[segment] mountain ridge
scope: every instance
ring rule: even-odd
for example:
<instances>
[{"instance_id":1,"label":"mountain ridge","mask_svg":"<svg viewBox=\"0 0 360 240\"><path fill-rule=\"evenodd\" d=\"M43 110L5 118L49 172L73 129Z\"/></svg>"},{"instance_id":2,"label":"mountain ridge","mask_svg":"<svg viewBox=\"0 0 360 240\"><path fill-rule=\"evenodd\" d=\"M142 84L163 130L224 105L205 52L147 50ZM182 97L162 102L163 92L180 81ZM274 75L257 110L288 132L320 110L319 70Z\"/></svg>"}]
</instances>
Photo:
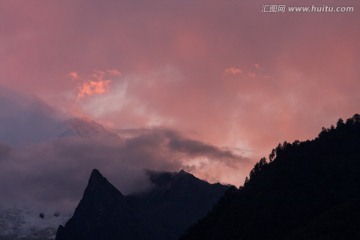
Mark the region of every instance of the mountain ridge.
<instances>
[{"instance_id":1,"label":"mountain ridge","mask_svg":"<svg viewBox=\"0 0 360 240\"><path fill-rule=\"evenodd\" d=\"M86 188L83 197L75 211L73 216L64 226L60 226L57 233L56 240L75 240L126 239L143 240L168 239L170 240L177 239L184 230L192 223L201 217L205 215L223 194L228 187L218 184L210 184L197 178L191 174L184 171L176 173L148 171L149 179L158 184L153 189L143 193L125 196L118 190L95 168L91 174Z\"/></svg>"}]
</instances>

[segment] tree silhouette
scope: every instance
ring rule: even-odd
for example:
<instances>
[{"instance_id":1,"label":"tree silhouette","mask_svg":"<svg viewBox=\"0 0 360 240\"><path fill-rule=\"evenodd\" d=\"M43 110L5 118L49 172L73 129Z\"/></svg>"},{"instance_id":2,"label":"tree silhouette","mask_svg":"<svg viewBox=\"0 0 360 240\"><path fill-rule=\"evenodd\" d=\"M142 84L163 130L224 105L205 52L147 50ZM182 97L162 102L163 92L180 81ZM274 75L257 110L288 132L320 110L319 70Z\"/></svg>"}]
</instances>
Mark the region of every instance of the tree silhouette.
<instances>
[{"instance_id":1,"label":"tree silhouette","mask_svg":"<svg viewBox=\"0 0 360 240\"><path fill-rule=\"evenodd\" d=\"M358 113L346 121L339 119L335 127L323 128L315 140L287 142L278 145L269 155L269 164L264 157L256 164L250 173L250 179L245 179L244 187L227 191L225 195L208 215L187 231L179 240L226 240L257 240L270 239L285 240L360 239L360 230L358 226L360 219L360 117Z\"/></svg>"}]
</instances>

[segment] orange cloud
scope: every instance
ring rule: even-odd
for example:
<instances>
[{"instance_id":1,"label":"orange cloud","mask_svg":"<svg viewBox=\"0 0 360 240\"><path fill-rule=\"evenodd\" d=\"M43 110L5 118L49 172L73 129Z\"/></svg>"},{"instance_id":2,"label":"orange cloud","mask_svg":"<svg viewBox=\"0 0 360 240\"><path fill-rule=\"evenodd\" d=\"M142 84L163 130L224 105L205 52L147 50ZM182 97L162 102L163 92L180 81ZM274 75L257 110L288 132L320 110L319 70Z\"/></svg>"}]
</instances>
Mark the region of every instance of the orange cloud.
<instances>
[{"instance_id":1,"label":"orange cloud","mask_svg":"<svg viewBox=\"0 0 360 240\"><path fill-rule=\"evenodd\" d=\"M99 95L103 94L109 90L111 81L109 80L99 80L97 81L91 80L82 84L79 88L79 90L78 97L82 97L96 95L94 94Z\"/></svg>"},{"instance_id":2,"label":"orange cloud","mask_svg":"<svg viewBox=\"0 0 360 240\"><path fill-rule=\"evenodd\" d=\"M98 70L93 70L93 72L89 80L84 80L83 83L78 86L78 92L77 97L80 98L88 96L97 95L101 95L109 91L111 82L110 78L113 77L117 77L121 76L121 72L115 69L114 69L104 71ZM81 80L77 72L74 71L69 73L69 75L72 79L77 80Z\"/></svg>"}]
</instances>

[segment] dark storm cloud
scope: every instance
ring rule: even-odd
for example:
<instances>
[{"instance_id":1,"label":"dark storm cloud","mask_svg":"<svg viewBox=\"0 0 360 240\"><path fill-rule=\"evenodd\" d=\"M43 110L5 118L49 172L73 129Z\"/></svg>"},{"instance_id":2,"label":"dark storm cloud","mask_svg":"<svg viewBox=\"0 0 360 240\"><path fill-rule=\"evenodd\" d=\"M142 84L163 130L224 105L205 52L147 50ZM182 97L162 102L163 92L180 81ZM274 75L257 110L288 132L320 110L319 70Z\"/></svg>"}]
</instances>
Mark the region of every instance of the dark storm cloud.
<instances>
[{"instance_id":1,"label":"dark storm cloud","mask_svg":"<svg viewBox=\"0 0 360 240\"><path fill-rule=\"evenodd\" d=\"M175 132L168 131L167 134L169 137L170 141L168 145L172 150L186 153L192 156L206 156L215 160L222 160L226 159L231 160L240 160L241 157L233 154L230 150L224 150L209 144L203 143L204 142L188 139L187 139L180 135L179 133Z\"/></svg>"},{"instance_id":2,"label":"dark storm cloud","mask_svg":"<svg viewBox=\"0 0 360 240\"><path fill-rule=\"evenodd\" d=\"M206 157L212 160L217 161L222 161L228 164L246 159L242 157L237 155L230 151L226 149L222 149L218 147L199 141L187 138L177 131L168 129L155 128L157 129L140 129L137 132L136 129L130 130L125 130L124 132L130 133L130 132L134 135L142 133L130 141L132 144L135 140L136 143L146 143L150 145L155 144L157 148L163 147L170 151L174 154L183 154L189 157L200 157L198 156Z\"/></svg>"}]
</instances>

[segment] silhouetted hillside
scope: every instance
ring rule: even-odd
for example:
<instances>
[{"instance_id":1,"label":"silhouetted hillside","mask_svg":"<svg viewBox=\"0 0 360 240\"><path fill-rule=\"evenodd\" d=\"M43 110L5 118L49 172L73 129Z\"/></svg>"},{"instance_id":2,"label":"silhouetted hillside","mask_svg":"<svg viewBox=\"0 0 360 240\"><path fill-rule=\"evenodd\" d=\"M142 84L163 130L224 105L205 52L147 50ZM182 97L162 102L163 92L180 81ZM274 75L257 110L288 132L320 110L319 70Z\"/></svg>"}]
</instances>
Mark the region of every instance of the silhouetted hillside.
<instances>
[{"instance_id":1,"label":"silhouetted hillside","mask_svg":"<svg viewBox=\"0 0 360 240\"><path fill-rule=\"evenodd\" d=\"M113 240L117 239L126 240L168 240L177 239L188 227L206 214L225 192L228 186L217 184L210 184L195 177L185 171L181 171L177 173L157 172L148 171L149 178L156 187L145 193L128 196L124 196L101 175L98 170L93 170L83 197L75 211L73 217L66 223L65 227L61 226L59 227L56 240Z\"/></svg>"},{"instance_id":2,"label":"silhouetted hillside","mask_svg":"<svg viewBox=\"0 0 360 240\"><path fill-rule=\"evenodd\" d=\"M269 163L265 158L260 160L251 172L250 177L239 190L232 188L227 191L224 196L210 213L187 231L180 239L185 240L221 240L274 239L278 240L347 239L360 239L359 223L360 219L360 118L358 114L344 122L341 118L335 127L324 129L315 140L310 141L279 144L277 148L273 150L269 157Z\"/></svg>"}]
</instances>

